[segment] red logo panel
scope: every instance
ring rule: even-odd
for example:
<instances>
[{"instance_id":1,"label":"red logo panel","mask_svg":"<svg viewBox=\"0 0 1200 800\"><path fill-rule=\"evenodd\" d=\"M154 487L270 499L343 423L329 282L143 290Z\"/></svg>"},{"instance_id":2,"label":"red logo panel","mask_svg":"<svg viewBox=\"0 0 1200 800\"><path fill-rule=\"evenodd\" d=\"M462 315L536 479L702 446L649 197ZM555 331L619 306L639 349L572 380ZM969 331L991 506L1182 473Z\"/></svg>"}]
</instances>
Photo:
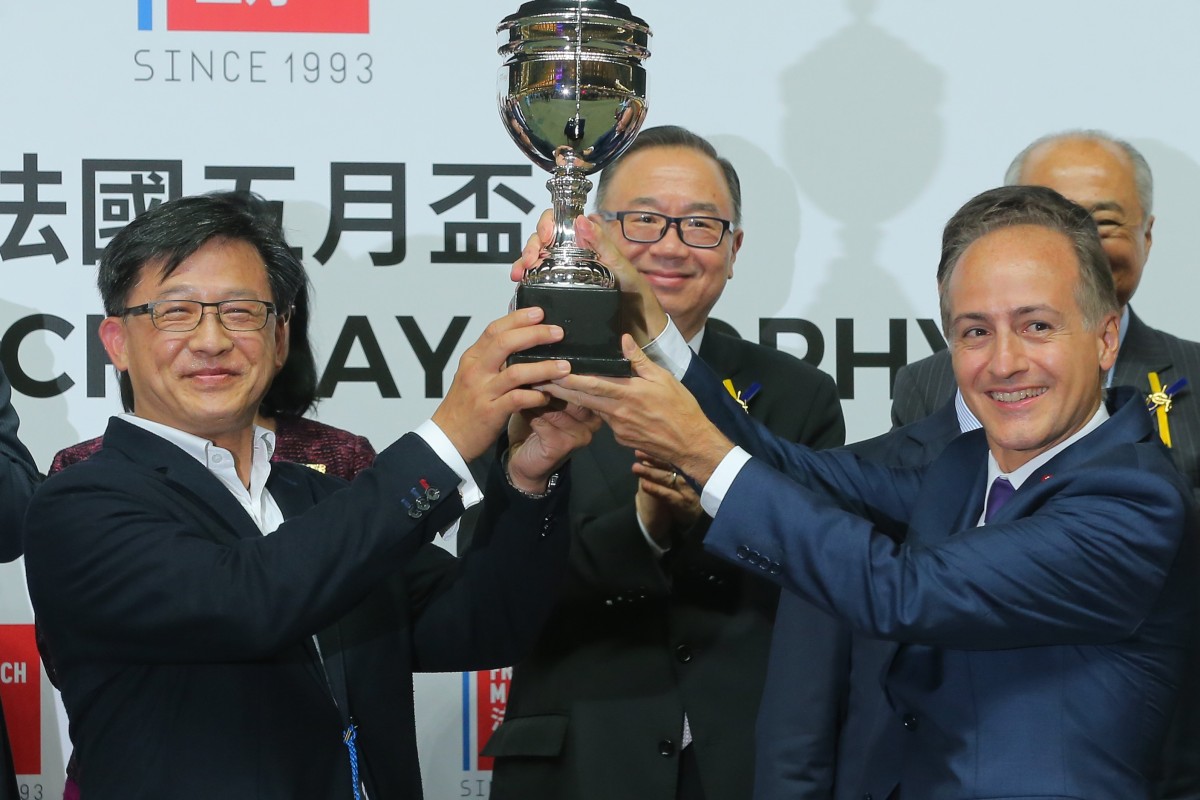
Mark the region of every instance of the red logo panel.
<instances>
[{"instance_id":1,"label":"red logo panel","mask_svg":"<svg viewBox=\"0 0 1200 800\"><path fill-rule=\"evenodd\" d=\"M507 704L507 700L512 678L512 667L498 670L482 671L476 673L477 703L476 728L478 753L481 753L491 736L503 720ZM477 770L491 770L493 766L493 758L478 755Z\"/></svg>"},{"instance_id":2,"label":"red logo panel","mask_svg":"<svg viewBox=\"0 0 1200 800\"><path fill-rule=\"evenodd\" d=\"M167 29L175 31L232 31L326 33L369 33L369 0L168 0L167 13Z\"/></svg>"},{"instance_id":3,"label":"red logo panel","mask_svg":"<svg viewBox=\"0 0 1200 800\"><path fill-rule=\"evenodd\" d=\"M40 658L37 650L33 624L23 625L0 625L0 695L17 775L41 775L41 677Z\"/></svg>"}]
</instances>

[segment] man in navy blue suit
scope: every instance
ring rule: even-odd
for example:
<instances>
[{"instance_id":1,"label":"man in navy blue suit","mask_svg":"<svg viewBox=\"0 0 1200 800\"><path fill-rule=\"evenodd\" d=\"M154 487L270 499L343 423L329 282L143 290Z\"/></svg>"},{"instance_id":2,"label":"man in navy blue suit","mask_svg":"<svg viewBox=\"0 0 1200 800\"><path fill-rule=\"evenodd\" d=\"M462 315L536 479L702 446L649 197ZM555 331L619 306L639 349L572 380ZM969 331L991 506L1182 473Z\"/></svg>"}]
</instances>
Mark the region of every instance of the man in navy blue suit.
<instances>
[{"instance_id":1,"label":"man in navy blue suit","mask_svg":"<svg viewBox=\"0 0 1200 800\"><path fill-rule=\"evenodd\" d=\"M623 380L570 376L551 391L600 412L621 442L671 464L702 488L702 505L714 519L705 541L712 551L772 579L866 635L902 643L886 679L889 702L903 728L887 746L901 754L900 792L908 800L1027 797L1144 798L1183 668L1191 614L1188 586L1197 578L1195 543L1183 535L1194 522L1188 486L1155 433L1141 393L1117 388L1105 394L1104 375L1116 359L1119 312L1112 276L1090 214L1050 189L1024 186L990 190L969 201L947 224L939 267L941 310L958 386L983 429L958 437L927 467L888 469L841 450L818 453L775 439L722 397L719 384L682 347L667 320L603 241L594 242L648 309L635 336L649 343L645 354L625 340L637 377Z\"/></svg>"}]
</instances>

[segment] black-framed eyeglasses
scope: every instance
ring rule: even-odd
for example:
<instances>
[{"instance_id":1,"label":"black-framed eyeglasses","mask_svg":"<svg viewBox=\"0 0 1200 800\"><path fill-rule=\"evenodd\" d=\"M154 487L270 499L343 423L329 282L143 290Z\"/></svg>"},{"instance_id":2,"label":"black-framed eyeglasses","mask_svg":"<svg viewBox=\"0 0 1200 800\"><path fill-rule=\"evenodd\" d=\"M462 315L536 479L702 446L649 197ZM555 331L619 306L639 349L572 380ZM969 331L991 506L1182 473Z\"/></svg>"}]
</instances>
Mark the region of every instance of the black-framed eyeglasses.
<instances>
[{"instance_id":1,"label":"black-framed eyeglasses","mask_svg":"<svg viewBox=\"0 0 1200 800\"><path fill-rule=\"evenodd\" d=\"M152 302L124 309L119 316L133 316L148 315L156 329L168 332L188 332L196 329L202 320L205 308L215 308L219 321L227 330L237 332L249 332L264 329L272 313L278 315L275 303L246 299L232 299L216 302L205 302L190 300L168 300Z\"/></svg>"},{"instance_id":2,"label":"black-framed eyeglasses","mask_svg":"<svg viewBox=\"0 0 1200 800\"><path fill-rule=\"evenodd\" d=\"M622 234L627 240L637 243L655 243L662 239L672 225L676 226L681 241L688 246L705 249L714 248L720 245L726 232L731 229L732 221L708 216L694 216L674 217L654 212L628 210L616 212L604 211L598 212L605 221L620 221Z\"/></svg>"}]
</instances>

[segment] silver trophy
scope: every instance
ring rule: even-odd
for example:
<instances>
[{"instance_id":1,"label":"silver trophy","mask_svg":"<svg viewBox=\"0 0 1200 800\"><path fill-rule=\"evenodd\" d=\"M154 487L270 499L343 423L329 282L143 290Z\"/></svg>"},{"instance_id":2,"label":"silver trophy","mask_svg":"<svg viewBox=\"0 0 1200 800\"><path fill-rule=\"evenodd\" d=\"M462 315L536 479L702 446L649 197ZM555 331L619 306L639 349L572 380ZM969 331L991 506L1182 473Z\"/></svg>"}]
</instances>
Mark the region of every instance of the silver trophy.
<instances>
[{"instance_id":1,"label":"silver trophy","mask_svg":"<svg viewBox=\"0 0 1200 800\"><path fill-rule=\"evenodd\" d=\"M596 252L576 244L574 221L584 210L592 183L586 178L619 156L634 139L646 116L646 76L641 64L649 55L650 29L625 6L611 0L531 0L498 24L499 52L504 59L499 76L499 112L511 136L528 157L553 175L548 182L555 219L555 237L542 262L526 272L517 290L517 307L540 306L546 313L545 322L563 326L564 341L513 355L509 363L566 358L574 372L605 375L630 375L629 363L620 356L620 292L611 271L598 261Z\"/></svg>"}]
</instances>

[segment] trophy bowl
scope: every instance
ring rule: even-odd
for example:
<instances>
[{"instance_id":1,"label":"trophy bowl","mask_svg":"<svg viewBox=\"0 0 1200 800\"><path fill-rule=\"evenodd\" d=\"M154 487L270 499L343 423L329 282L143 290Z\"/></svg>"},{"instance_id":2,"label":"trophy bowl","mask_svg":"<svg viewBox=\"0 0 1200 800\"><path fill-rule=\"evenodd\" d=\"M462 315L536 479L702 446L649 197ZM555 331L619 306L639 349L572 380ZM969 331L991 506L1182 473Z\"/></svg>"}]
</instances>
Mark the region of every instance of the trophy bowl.
<instances>
[{"instance_id":1,"label":"trophy bowl","mask_svg":"<svg viewBox=\"0 0 1200 800\"><path fill-rule=\"evenodd\" d=\"M514 354L509 363L550 359L568 359L574 372L607 375L630 375L629 363L620 356L620 292L612 273L598 261L595 251L577 245L573 221L583 213L591 183L586 176L603 168L626 149L642 126L646 115L646 74L641 64L649 55L650 29L625 6L611 0L531 0L499 23L499 54L505 59L497 80L500 116L513 140L532 161L552 174L548 183L555 222L555 238L538 265L528 270L517 289L517 307L539 306L545 311L545 322L563 326L563 341Z\"/></svg>"}]
</instances>

